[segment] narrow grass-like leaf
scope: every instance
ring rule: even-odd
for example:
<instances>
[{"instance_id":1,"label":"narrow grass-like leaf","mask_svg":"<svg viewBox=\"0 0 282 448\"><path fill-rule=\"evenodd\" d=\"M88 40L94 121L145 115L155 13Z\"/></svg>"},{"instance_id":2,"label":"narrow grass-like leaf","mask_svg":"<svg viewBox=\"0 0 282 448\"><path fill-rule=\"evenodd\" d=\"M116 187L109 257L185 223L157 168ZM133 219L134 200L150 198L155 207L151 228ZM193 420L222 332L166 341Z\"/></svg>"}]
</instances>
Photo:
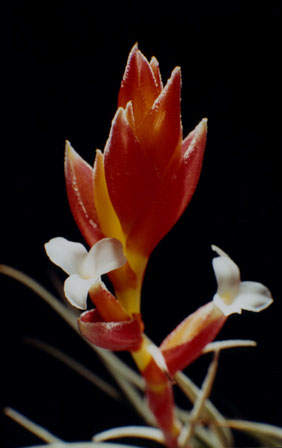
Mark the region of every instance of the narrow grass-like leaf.
<instances>
[{"instance_id":1,"label":"narrow grass-like leaf","mask_svg":"<svg viewBox=\"0 0 282 448\"><path fill-rule=\"evenodd\" d=\"M203 419L213 423L213 421L218 425L218 435L224 443L224 446L232 446L233 440L232 434L229 428L225 424L221 425L221 423L225 423L225 420L223 416L209 400L205 400L204 406ZM182 372L177 372L174 379L178 385L193 404L200 393L200 389ZM215 428L216 431L216 425Z\"/></svg>"},{"instance_id":2,"label":"narrow grass-like leaf","mask_svg":"<svg viewBox=\"0 0 282 448\"><path fill-rule=\"evenodd\" d=\"M67 448L65 447L74 448L126 448L143 448L137 446L122 444L117 445L117 444L106 443L84 442L71 442L67 443L54 443L34 446L26 447L24 448Z\"/></svg>"},{"instance_id":3,"label":"narrow grass-like leaf","mask_svg":"<svg viewBox=\"0 0 282 448\"><path fill-rule=\"evenodd\" d=\"M59 442L64 444L63 440L60 439L52 434L41 426L35 423L17 411L11 408L8 407L4 409L4 414L25 428L30 432L37 436L39 438L48 443Z\"/></svg>"},{"instance_id":4,"label":"narrow grass-like leaf","mask_svg":"<svg viewBox=\"0 0 282 448\"><path fill-rule=\"evenodd\" d=\"M212 342L206 345L202 352L203 354L219 350L232 348L243 347L253 347L257 345L256 341L250 340L227 340L225 341L220 341Z\"/></svg>"},{"instance_id":5,"label":"narrow grass-like leaf","mask_svg":"<svg viewBox=\"0 0 282 448\"><path fill-rule=\"evenodd\" d=\"M213 428L209 427L205 427L200 423L195 426L194 431L195 435L193 439L197 446L201 446L205 448L225 448L225 446L222 442L221 438L218 437L217 432ZM176 406L176 414L183 424L188 423L191 418L191 411L184 410Z\"/></svg>"},{"instance_id":6,"label":"narrow grass-like leaf","mask_svg":"<svg viewBox=\"0 0 282 448\"><path fill-rule=\"evenodd\" d=\"M33 291L49 305L80 335L77 324L77 319L75 314L63 304L57 300L58 299L37 282L27 275L16 269L5 265L0 265L0 273L12 278L23 284ZM94 346L85 339L82 338L100 357L107 366L113 376L117 375L121 375L137 387L142 390L144 389L144 382L141 376L123 362L118 359L118 357L111 352Z\"/></svg>"},{"instance_id":7,"label":"narrow grass-like leaf","mask_svg":"<svg viewBox=\"0 0 282 448\"><path fill-rule=\"evenodd\" d=\"M165 440L162 432L158 429L150 427L142 426L127 426L123 427L113 428L112 429L98 433L93 437L93 441L98 442L113 439L128 437L133 437L153 440L162 444L165 444Z\"/></svg>"},{"instance_id":8,"label":"narrow grass-like leaf","mask_svg":"<svg viewBox=\"0 0 282 448\"><path fill-rule=\"evenodd\" d=\"M58 349L42 341L37 340L29 338L25 338L24 341L29 344L39 349L44 351L55 358L59 360L75 371L90 382L107 394L116 400L120 400L121 396L119 392L112 386L90 370L77 361L75 360Z\"/></svg>"},{"instance_id":9,"label":"narrow grass-like leaf","mask_svg":"<svg viewBox=\"0 0 282 448\"><path fill-rule=\"evenodd\" d=\"M199 419L203 410L205 402L211 392L212 386L214 382L215 377L218 365L219 351L216 351L212 362L208 370L208 372L204 381L200 392L195 400L193 408L191 412L189 421L183 428L178 439L180 447L185 448L188 444L193 435L195 425Z\"/></svg>"},{"instance_id":10,"label":"narrow grass-like leaf","mask_svg":"<svg viewBox=\"0 0 282 448\"><path fill-rule=\"evenodd\" d=\"M117 375L115 379L122 390L137 412L141 415L145 422L152 426L156 425L155 419L153 415L148 407L146 402L143 397L138 393L136 389L132 384L122 377Z\"/></svg>"},{"instance_id":11,"label":"narrow grass-like leaf","mask_svg":"<svg viewBox=\"0 0 282 448\"><path fill-rule=\"evenodd\" d=\"M254 422L243 420L232 420L226 419L222 424L234 429L245 432L259 440L268 446L278 447L282 447L282 428L273 425L262 423Z\"/></svg>"}]
</instances>

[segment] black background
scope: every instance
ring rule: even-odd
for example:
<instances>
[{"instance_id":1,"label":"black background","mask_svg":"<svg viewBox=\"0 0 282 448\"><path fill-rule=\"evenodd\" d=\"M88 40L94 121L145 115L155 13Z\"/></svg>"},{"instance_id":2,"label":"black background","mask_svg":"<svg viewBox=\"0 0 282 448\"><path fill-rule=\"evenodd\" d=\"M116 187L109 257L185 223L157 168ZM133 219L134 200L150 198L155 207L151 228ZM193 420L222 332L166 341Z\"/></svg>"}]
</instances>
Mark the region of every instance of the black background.
<instances>
[{"instance_id":1,"label":"black background","mask_svg":"<svg viewBox=\"0 0 282 448\"><path fill-rule=\"evenodd\" d=\"M165 81L176 64L182 67L182 118L185 136L203 116L209 118L209 133L204 165L198 188L191 203L181 219L153 253L147 271L144 286L142 307L147 333L157 344L187 315L212 298L216 287L211 265L211 243L220 246L239 264L243 280L257 280L268 286L273 293L274 304L261 314L245 313L241 316L231 316L221 333L220 338L249 338L258 341L258 348L235 349L222 354L213 396L214 403L229 417L249 419L282 425L281 350L281 183L281 132L280 115L281 93L281 1L272 1L259 5L255 2L199 2L139 3L57 2L54 7L48 2L10 2L3 15L2 63L4 106L4 117L1 144L1 221L0 263L9 264L27 273L53 291L49 263L43 249L43 243L58 235L77 241L82 241L69 210L65 192L63 169L64 141L68 138L74 147L89 163L93 163L94 150L104 146L116 108L116 98L129 51L135 42L148 58L156 55ZM113 426L142 423L129 406L116 404L57 361L24 343L23 338L28 336L44 340L58 347L109 379L96 357L54 312L37 297L11 280L1 277L1 338L2 378L1 405L13 407L66 440L89 440L95 432ZM1 445L10 448L36 443L36 439L1 414ZM210 358L206 356L186 370L199 385L203 378ZM251 446L251 442L238 438L238 446Z\"/></svg>"}]
</instances>

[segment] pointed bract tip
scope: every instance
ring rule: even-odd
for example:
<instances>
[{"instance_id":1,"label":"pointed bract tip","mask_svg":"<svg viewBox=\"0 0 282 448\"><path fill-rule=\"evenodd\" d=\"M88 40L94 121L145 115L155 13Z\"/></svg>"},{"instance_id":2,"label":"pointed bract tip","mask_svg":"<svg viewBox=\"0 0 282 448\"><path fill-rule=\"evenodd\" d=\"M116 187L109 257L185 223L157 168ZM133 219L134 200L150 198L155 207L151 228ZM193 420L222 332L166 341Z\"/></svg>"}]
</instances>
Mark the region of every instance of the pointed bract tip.
<instances>
[{"instance_id":1,"label":"pointed bract tip","mask_svg":"<svg viewBox=\"0 0 282 448\"><path fill-rule=\"evenodd\" d=\"M208 120L207 118L203 118L199 123L197 127L198 127L198 129L202 132L207 132L207 128Z\"/></svg>"},{"instance_id":2,"label":"pointed bract tip","mask_svg":"<svg viewBox=\"0 0 282 448\"><path fill-rule=\"evenodd\" d=\"M158 59L154 56L152 56L149 62L149 63L152 68L156 67L155 68L159 71L159 63Z\"/></svg>"},{"instance_id":3,"label":"pointed bract tip","mask_svg":"<svg viewBox=\"0 0 282 448\"><path fill-rule=\"evenodd\" d=\"M176 66L172 71L171 74L170 78L169 78L165 87L164 90L170 85L175 83L175 84L179 86L179 94L180 94L182 83L181 68L180 66Z\"/></svg>"},{"instance_id":4,"label":"pointed bract tip","mask_svg":"<svg viewBox=\"0 0 282 448\"><path fill-rule=\"evenodd\" d=\"M207 118L203 118L196 126L194 132L195 130L194 139L193 138L194 142L196 138L196 140L200 137L202 137L207 134Z\"/></svg>"},{"instance_id":5,"label":"pointed bract tip","mask_svg":"<svg viewBox=\"0 0 282 448\"><path fill-rule=\"evenodd\" d=\"M127 105L125 110L123 107L119 107L117 110L115 115L112 121L112 127L118 122L127 120L126 114L126 110L129 110L130 106L127 102L128 107L127 109Z\"/></svg>"},{"instance_id":6,"label":"pointed bract tip","mask_svg":"<svg viewBox=\"0 0 282 448\"><path fill-rule=\"evenodd\" d=\"M133 111L133 103L131 99L126 105L125 110L124 108L120 108L126 111L124 112L126 113L130 113L128 112Z\"/></svg>"},{"instance_id":7,"label":"pointed bract tip","mask_svg":"<svg viewBox=\"0 0 282 448\"><path fill-rule=\"evenodd\" d=\"M150 60L150 65L153 64L159 65L159 63L156 57L154 56L152 56Z\"/></svg>"},{"instance_id":8,"label":"pointed bract tip","mask_svg":"<svg viewBox=\"0 0 282 448\"><path fill-rule=\"evenodd\" d=\"M168 90L178 85L179 89L179 94L180 96L181 84L181 69L180 67L176 67L172 70L170 78L167 81L167 82L160 95L156 100L156 102L159 102L162 97L167 94Z\"/></svg>"},{"instance_id":9,"label":"pointed bract tip","mask_svg":"<svg viewBox=\"0 0 282 448\"><path fill-rule=\"evenodd\" d=\"M136 42L132 47L129 53L128 58L128 62L132 57L133 55L139 51L138 46L138 42Z\"/></svg>"},{"instance_id":10,"label":"pointed bract tip","mask_svg":"<svg viewBox=\"0 0 282 448\"><path fill-rule=\"evenodd\" d=\"M172 79L177 76L179 76L181 80L181 68L180 66L176 66L176 68L175 66L173 70L172 70L170 79Z\"/></svg>"},{"instance_id":11,"label":"pointed bract tip","mask_svg":"<svg viewBox=\"0 0 282 448\"><path fill-rule=\"evenodd\" d=\"M71 144L69 140L66 140L65 143L65 155L70 157L71 156L75 155L75 151Z\"/></svg>"},{"instance_id":12,"label":"pointed bract tip","mask_svg":"<svg viewBox=\"0 0 282 448\"><path fill-rule=\"evenodd\" d=\"M96 157L98 157L102 156L103 158L103 154L102 150L101 150L97 148L96 151Z\"/></svg>"}]
</instances>

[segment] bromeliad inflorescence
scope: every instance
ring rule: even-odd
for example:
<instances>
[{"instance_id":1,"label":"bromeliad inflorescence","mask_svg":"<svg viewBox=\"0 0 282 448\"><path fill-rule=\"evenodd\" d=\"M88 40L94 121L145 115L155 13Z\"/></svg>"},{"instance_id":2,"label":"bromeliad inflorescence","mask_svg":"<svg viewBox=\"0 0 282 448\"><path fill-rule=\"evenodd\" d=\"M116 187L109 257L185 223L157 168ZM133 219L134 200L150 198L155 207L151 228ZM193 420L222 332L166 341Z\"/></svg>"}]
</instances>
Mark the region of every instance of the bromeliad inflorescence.
<instances>
[{"instance_id":1,"label":"bromeliad inflorescence","mask_svg":"<svg viewBox=\"0 0 282 448\"><path fill-rule=\"evenodd\" d=\"M68 198L73 215L82 234L90 247L89 253L81 244L68 241L63 238L54 238L45 245L48 256L69 275L65 283L65 294L70 303L80 309L85 309L88 293L96 309L83 312L79 319L79 327L82 334L95 345L111 350L125 350L130 351L146 383L146 392L149 405L164 435L168 446L177 448L180 425L175 413L171 378L199 356L206 345L214 339L229 315L242 309L259 311L267 307L272 301L269 291L263 285L252 282L240 282L239 268L223 251L214 247L219 256L212 261L218 284L218 290L213 300L190 315L157 348L145 335L140 309L141 289L145 270L151 252L177 221L187 206L195 190L200 174L206 140L207 120L203 119L183 140L180 109L181 69L176 67L164 87L162 81L157 60L153 58L149 62L135 45L130 53L118 97L118 106L105 147L104 152L97 150L93 168L83 160L67 141L65 157L65 175ZM101 280L101 275L108 273L114 289L114 295L109 291Z\"/></svg>"}]
</instances>

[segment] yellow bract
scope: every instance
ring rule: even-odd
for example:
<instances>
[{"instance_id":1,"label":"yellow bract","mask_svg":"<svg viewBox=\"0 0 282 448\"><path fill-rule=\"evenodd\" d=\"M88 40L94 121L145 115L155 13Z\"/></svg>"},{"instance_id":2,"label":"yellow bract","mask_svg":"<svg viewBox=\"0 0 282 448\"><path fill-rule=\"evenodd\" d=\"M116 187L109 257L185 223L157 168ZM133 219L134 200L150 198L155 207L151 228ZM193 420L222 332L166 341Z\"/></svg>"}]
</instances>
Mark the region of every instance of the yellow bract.
<instances>
[{"instance_id":1,"label":"yellow bract","mask_svg":"<svg viewBox=\"0 0 282 448\"><path fill-rule=\"evenodd\" d=\"M120 223L109 196L105 175L104 166L104 159L103 155L99 149L96 153L96 158L94 168L94 195L95 205L98 217L100 227L104 235L108 237L117 238L122 244L125 248L125 237L121 227Z\"/></svg>"}]
</instances>

